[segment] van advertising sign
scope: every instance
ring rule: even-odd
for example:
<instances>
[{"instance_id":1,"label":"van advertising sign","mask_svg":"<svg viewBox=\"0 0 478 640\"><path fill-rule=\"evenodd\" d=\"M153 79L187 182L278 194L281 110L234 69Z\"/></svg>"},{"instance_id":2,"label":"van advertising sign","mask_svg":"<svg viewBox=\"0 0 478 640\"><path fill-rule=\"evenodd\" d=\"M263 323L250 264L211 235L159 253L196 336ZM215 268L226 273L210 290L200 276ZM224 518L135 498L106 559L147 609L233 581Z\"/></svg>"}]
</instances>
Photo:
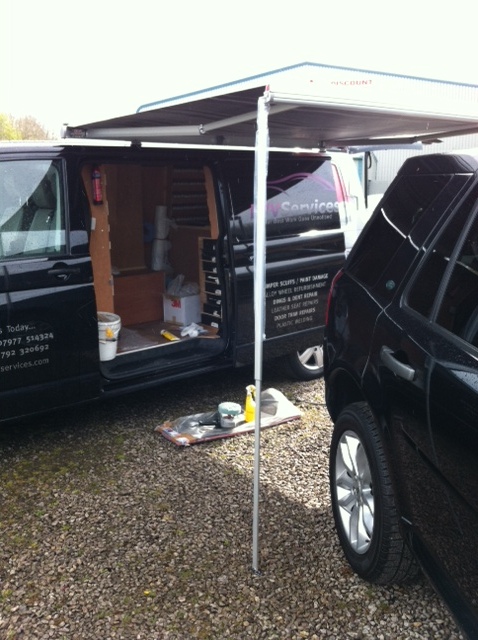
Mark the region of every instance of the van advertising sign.
<instances>
[{"instance_id":1,"label":"van advertising sign","mask_svg":"<svg viewBox=\"0 0 478 640\"><path fill-rule=\"evenodd\" d=\"M268 279L266 286L266 337L273 337L323 325L324 321L326 296L324 292L330 285L330 279L331 275L328 271L324 272L311 271L307 272L302 271L289 276L281 275L273 279Z\"/></svg>"},{"instance_id":2,"label":"van advertising sign","mask_svg":"<svg viewBox=\"0 0 478 640\"><path fill-rule=\"evenodd\" d=\"M266 212L266 234L269 239L279 236L288 236L313 230L320 231L331 230L340 228L340 218L344 205L345 196L335 167L327 158L302 158L292 162L272 162L268 172ZM242 240L249 240L253 238L255 213L253 203L254 199L251 187L253 183L251 175L245 175L242 169L242 175L237 173L231 183L231 192L234 212L233 227L236 236Z\"/></svg>"},{"instance_id":3,"label":"van advertising sign","mask_svg":"<svg viewBox=\"0 0 478 640\"><path fill-rule=\"evenodd\" d=\"M311 173L298 173L290 174L276 180L267 181L268 197L266 208L266 225L284 225L286 232L293 232L309 224L316 228L323 230L338 228L340 224L339 215L339 198L333 182L333 176L323 176L323 170ZM252 223L254 216L254 208L251 206L249 213ZM331 170L331 165L325 165Z\"/></svg>"},{"instance_id":4,"label":"van advertising sign","mask_svg":"<svg viewBox=\"0 0 478 640\"><path fill-rule=\"evenodd\" d=\"M24 385L28 381L44 380L48 378L55 360L55 351L54 347L55 339L54 328L46 323L32 320L28 322L0 324L0 377L5 389L14 387L18 384Z\"/></svg>"}]
</instances>

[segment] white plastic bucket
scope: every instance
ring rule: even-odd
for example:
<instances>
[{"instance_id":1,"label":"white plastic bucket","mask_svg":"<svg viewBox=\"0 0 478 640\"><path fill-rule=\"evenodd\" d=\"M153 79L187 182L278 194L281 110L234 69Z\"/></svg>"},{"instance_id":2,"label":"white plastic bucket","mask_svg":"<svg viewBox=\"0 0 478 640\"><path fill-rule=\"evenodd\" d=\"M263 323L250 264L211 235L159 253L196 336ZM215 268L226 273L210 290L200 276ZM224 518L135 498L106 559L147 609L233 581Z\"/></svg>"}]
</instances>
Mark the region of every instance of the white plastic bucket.
<instances>
[{"instance_id":1,"label":"white plastic bucket","mask_svg":"<svg viewBox=\"0 0 478 640\"><path fill-rule=\"evenodd\" d=\"M99 349L100 357L100 361L108 361L116 358L118 337L121 327L121 319L118 315L106 312L98 312Z\"/></svg>"}]
</instances>

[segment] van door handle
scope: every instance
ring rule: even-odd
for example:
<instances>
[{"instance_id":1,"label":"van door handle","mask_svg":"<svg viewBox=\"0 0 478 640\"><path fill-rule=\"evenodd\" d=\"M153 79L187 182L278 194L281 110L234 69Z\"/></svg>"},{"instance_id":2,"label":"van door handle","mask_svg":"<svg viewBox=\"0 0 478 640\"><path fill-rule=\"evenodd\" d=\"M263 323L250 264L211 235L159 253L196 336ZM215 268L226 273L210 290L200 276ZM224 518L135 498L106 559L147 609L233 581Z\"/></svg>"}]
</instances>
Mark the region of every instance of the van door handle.
<instances>
[{"instance_id":1,"label":"van door handle","mask_svg":"<svg viewBox=\"0 0 478 640\"><path fill-rule=\"evenodd\" d=\"M79 267L70 267L65 265L63 266L55 266L47 271L48 275L64 281L68 280L71 275L78 275L82 272Z\"/></svg>"},{"instance_id":2,"label":"van door handle","mask_svg":"<svg viewBox=\"0 0 478 640\"><path fill-rule=\"evenodd\" d=\"M381 359L385 366L398 376L409 382L413 381L415 379L416 373L415 369L399 361L394 355L393 350L386 346L382 346L380 353Z\"/></svg>"}]
</instances>

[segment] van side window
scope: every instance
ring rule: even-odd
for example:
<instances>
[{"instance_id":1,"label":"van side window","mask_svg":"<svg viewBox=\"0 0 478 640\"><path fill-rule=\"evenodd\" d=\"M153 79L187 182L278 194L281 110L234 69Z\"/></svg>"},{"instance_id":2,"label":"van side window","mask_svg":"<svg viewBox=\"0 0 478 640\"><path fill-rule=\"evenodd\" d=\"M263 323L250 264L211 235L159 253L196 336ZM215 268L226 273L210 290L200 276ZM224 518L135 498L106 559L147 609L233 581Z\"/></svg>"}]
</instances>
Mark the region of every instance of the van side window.
<instances>
[{"instance_id":1,"label":"van side window","mask_svg":"<svg viewBox=\"0 0 478 640\"><path fill-rule=\"evenodd\" d=\"M13 259L57 255L65 252L65 221L59 165L49 160L3 161L0 166L0 259Z\"/></svg>"},{"instance_id":2,"label":"van side window","mask_svg":"<svg viewBox=\"0 0 478 640\"><path fill-rule=\"evenodd\" d=\"M298 157L292 160L272 156L269 160L267 183L266 222L266 233L268 239L293 235L299 233L337 229L341 228L341 216L344 217L344 194L335 168L327 157ZM233 217L234 234L238 239L243 241L252 239L254 222L254 165L248 162L228 161L226 165Z\"/></svg>"}]
</instances>

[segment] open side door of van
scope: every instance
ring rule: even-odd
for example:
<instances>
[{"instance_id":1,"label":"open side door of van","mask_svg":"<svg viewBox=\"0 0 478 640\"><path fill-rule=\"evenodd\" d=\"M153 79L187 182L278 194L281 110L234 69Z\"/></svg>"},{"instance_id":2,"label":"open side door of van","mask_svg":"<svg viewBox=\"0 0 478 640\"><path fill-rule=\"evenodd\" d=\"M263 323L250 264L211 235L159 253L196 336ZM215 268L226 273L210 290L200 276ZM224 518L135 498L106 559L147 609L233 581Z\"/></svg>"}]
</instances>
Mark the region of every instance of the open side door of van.
<instances>
[{"instance_id":1,"label":"open side door of van","mask_svg":"<svg viewBox=\"0 0 478 640\"><path fill-rule=\"evenodd\" d=\"M348 200L348 192L342 188L339 173L329 156L270 153L267 186L266 241L265 341L263 350L267 357L282 357L305 352L310 348L321 350L327 293L332 279L344 260L346 248L345 235L355 222L350 212L358 207L355 199ZM239 363L253 360L254 340L253 275L253 236L254 218L252 185L254 167L231 160L226 165L232 215L230 219L236 306L236 358Z\"/></svg>"}]
</instances>

